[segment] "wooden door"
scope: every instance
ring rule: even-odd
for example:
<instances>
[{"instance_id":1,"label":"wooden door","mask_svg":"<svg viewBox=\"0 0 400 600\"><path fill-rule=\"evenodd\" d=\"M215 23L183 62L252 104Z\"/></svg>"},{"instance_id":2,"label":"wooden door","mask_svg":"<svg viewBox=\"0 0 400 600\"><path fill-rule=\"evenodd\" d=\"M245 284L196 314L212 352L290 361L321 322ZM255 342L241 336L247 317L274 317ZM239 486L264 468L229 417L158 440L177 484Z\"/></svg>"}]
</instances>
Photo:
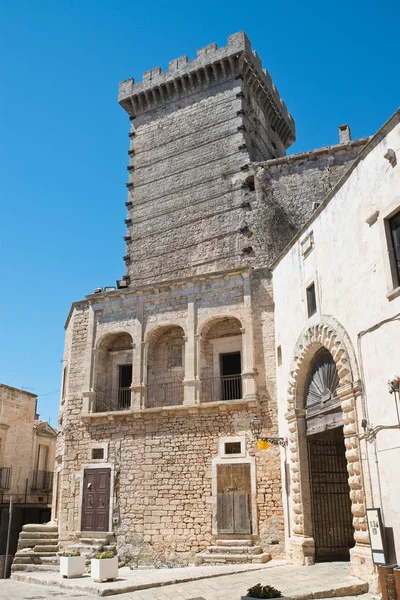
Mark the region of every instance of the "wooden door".
<instances>
[{"instance_id":1,"label":"wooden door","mask_svg":"<svg viewBox=\"0 0 400 600\"><path fill-rule=\"evenodd\" d=\"M220 533L233 533L251 534L251 516L250 503L251 493L250 464L238 464L217 465L217 528Z\"/></svg>"},{"instance_id":2,"label":"wooden door","mask_svg":"<svg viewBox=\"0 0 400 600\"><path fill-rule=\"evenodd\" d=\"M109 515L110 485L110 469L106 468L86 469L84 473L83 490L82 515L82 522L81 527L82 531L108 531Z\"/></svg>"}]
</instances>

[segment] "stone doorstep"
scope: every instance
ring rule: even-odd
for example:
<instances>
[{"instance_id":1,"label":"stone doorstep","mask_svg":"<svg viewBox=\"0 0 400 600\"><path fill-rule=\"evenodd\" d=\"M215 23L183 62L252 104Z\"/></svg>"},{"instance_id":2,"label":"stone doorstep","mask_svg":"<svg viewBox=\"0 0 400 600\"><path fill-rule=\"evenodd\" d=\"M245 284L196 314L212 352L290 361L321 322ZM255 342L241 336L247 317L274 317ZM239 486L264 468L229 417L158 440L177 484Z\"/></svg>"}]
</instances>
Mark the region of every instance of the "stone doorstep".
<instances>
[{"instance_id":1,"label":"stone doorstep","mask_svg":"<svg viewBox=\"0 0 400 600\"><path fill-rule=\"evenodd\" d=\"M40 532L47 533L45 532L53 533L57 533L58 535L58 527L44 524L45 525L35 524L26 524L28 525L23 525L22 530L22 532L29 532L42 533Z\"/></svg>"},{"instance_id":2,"label":"stone doorstep","mask_svg":"<svg viewBox=\"0 0 400 600\"><path fill-rule=\"evenodd\" d=\"M234 546L218 545L213 546L209 546L206 550L210 553L219 553L235 555L236 554L243 554L247 556L250 554L262 554L262 548L259 546Z\"/></svg>"},{"instance_id":3,"label":"stone doorstep","mask_svg":"<svg viewBox=\"0 0 400 600\"><path fill-rule=\"evenodd\" d=\"M262 564L270 561L271 557L269 553L253 554L243 554L221 553L212 553L206 552L208 553L201 554L201 553L196 556L196 558L202 561L197 564L234 564L245 563Z\"/></svg>"},{"instance_id":4,"label":"stone doorstep","mask_svg":"<svg viewBox=\"0 0 400 600\"><path fill-rule=\"evenodd\" d=\"M53 554L47 556L39 555L35 555L15 555L13 562L13 564L59 564L59 557Z\"/></svg>"},{"instance_id":5,"label":"stone doorstep","mask_svg":"<svg viewBox=\"0 0 400 600\"><path fill-rule=\"evenodd\" d=\"M218 539L214 542L216 546L252 546L253 544L251 539L236 539L238 540L230 539Z\"/></svg>"}]
</instances>

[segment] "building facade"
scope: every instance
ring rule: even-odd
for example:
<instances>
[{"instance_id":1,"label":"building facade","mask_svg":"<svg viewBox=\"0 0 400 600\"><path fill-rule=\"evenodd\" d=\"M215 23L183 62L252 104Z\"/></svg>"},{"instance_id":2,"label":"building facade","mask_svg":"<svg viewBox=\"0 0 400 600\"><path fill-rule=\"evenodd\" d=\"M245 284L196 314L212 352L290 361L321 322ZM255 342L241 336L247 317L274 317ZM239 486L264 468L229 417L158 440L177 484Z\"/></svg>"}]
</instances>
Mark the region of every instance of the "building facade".
<instances>
[{"instance_id":1,"label":"building facade","mask_svg":"<svg viewBox=\"0 0 400 600\"><path fill-rule=\"evenodd\" d=\"M284 153L296 137L294 123L269 76L243 31L228 38L228 45L219 49L214 43L198 51L196 59L189 62L185 56L170 62L168 72L157 68L145 73L140 84L128 79L119 86L119 101L131 120L128 173L125 272L116 289L104 288L73 304L67 320L62 393L59 418L60 430L56 455L56 478L53 514L59 524L60 544L66 546L99 531L115 536L119 554L151 553L163 547L197 562L220 559L263 561L285 555L284 486L280 462L287 449L273 445L267 454L259 449L249 427L254 415L263 419L263 435L278 436L278 413L276 401L274 304L270 266L353 162L368 140L351 141L348 129L343 128L339 145L288 158ZM254 552L243 557L228 555L223 540L249 540Z\"/></svg>"},{"instance_id":2,"label":"building facade","mask_svg":"<svg viewBox=\"0 0 400 600\"><path fill-rule=\"evenodd\" d=\"M369 142L311 218L300 230L273 266L277 360L277 389L280 433L289 439L290 485L286 488L285 515L289 557L295 560L308 561L344 556L350 551L353 572L371 580L373 571L366 515L367 508L380 508L386 535L388 563L397 563L400 557L400 519L397 490L393 475L399 458L400 433L398 384L399 362L398 344L400 298L399 258L400 226L400 197L399 190L400 116L398 111Z\"/></svg>"},{"instance_id":3,"label":"building facade","mask_svg":"<svg viewBox=\"0 0 400 600\"><path fill-rule=\"evenodd\" d=\"M4 555L6 549L10 496L13 500L13 509L10 545L10 555L15 553L19 533L25 523L44 523L50 520L50 514L52 499L53 473L56 439L56 432L47 422L39 420L37 413L37 396L27 391L0 384L0 554Z\"/></svg>"}]
</instances>

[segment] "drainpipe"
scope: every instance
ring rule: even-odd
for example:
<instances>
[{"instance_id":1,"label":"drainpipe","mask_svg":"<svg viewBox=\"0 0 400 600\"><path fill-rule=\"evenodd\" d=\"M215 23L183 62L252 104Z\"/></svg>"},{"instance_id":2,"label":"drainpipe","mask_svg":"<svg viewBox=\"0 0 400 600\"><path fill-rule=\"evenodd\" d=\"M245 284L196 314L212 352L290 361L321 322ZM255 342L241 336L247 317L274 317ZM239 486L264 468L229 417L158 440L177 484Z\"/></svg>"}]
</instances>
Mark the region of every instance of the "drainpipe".
<instances>
[{"instance_id":1,"label":"drainpipe","mask_svg":"<svg viewBox=\"0 0 400 600\"><path fill-rule=\"evenodd\" d=\"M375 331L385 324L395 321L400 319L400 312L392 317L382 320L369 328L358 333L357 338L357 346L360 371L360 375L362 384L361 407L362 405L363 419L367 425L366 434L358 436L361 439L365 439L370 442L373 440L374 454L378 485L379 499L383 522L384 520L384 512L382 494L382 489L379 468L376 435L381 429L398 429L400 425L392 426L378 426L372 429L368 428L369 418L364 366L363 364L362 347L361 343L364 336ZM372 483L370 476L370 488L371 498L373 498ZM368 453L367 455L367 462L369 466ZM397 402L396 404L396 411L397 409ZM369 474L370 470L368 465Z\"/></svg>"}]
</instances>

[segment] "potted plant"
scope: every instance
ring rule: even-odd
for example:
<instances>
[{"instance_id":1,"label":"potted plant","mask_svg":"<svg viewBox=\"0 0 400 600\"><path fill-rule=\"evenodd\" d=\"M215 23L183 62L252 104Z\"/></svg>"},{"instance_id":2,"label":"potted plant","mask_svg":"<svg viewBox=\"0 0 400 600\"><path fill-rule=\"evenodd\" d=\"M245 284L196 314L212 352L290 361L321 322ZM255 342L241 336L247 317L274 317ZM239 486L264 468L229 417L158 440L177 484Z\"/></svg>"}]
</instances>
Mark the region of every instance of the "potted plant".
<instances>
[{"instance_id":1,"label":"potted plant","mask_svg":"<svg viewBox=\"0 0 400 600\"><path fill-rule=\"evenodd\" d=\"M60 556L60 574L65 578L80 577L84 574L85 570L85 556L81 556L79 551L74 550L63 552Z\"/></svg>"},{"instance_id":2,"label":"potted plant","mask_svg":"<svg viewBox=\"0 0 400 600\"><path fill-rule=\"evenodd\" d=\"M274 599L289 600L289 597L284 597L280 591L273 587L269 585L264 586L259 583L254 586L248 589L246 596L242 596L240 600L264 599Z\"/></svg>"},{"instance_id":3,"label":"potted plant","mask_svg":"<svg viewBox=\"0 0 400 600\"><path fill-rule=\"evenodd\" d=\"M101 582L105 580L109 581L115 579L118 575L118 558L112 550L108 552L103 552L96 555L91 560L91 575L95 582Z\"/></svg>"}]
</instances>

